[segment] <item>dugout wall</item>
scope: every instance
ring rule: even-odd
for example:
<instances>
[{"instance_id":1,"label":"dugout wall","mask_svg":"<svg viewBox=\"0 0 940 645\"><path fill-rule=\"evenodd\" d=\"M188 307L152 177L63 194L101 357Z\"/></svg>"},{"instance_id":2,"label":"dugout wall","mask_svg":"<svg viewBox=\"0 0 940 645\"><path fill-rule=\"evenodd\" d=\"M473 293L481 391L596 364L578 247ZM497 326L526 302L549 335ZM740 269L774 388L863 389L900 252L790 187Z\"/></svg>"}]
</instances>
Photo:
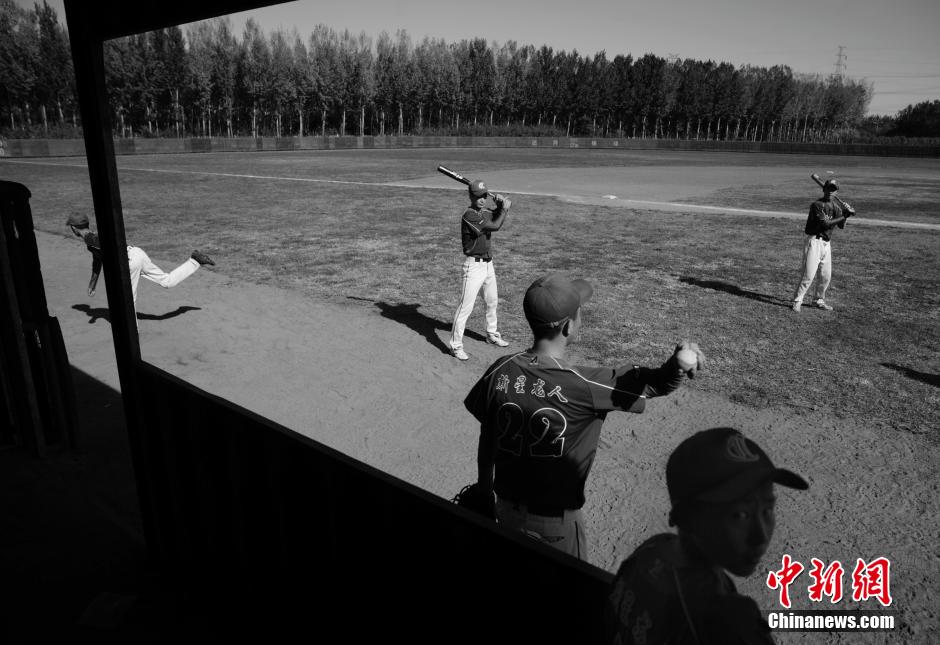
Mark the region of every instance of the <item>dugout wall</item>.
<instances>
[{"instance_id":1,"label":"dugout wall","mask_svg":"<svg viewBox=\"0 0 940 645\"><path fill-rule=\"evenodd\" d=\"M49 315L29 201L31 194L25 185L0 180L0 447L7 445L21 445L37 456L45 456L47 448L76 447L77 439L75 395L67 355L58 320Z\"/></svg>"},{"instance_id":2,"label":"dugout wall","mask_svg":"<svg viewBox=\"0 0 940 645\"><path fill-rule=\"evenodd\" d=\"M101 243L112 332L147 550L164 582L203 608L219 633L235 637L299 633L315 641L360 642L374 638L398 642L600 642L603 605L611 575L516 534L510 534L440 498L398 480L163 372L141 360L125 247L125 231L104 78L103 40L272 4L248 0L146 3L134 6L121 0L64 0L75 68L95 212Z\"/></svg>"}]
</instances>

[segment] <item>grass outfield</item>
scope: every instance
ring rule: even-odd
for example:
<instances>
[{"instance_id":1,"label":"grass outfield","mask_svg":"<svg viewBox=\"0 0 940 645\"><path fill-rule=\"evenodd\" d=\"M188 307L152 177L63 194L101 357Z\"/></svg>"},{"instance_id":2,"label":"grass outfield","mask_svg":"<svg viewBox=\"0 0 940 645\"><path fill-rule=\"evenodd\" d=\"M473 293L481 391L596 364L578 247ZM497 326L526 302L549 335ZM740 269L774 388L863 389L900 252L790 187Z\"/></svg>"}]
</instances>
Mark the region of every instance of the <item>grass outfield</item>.
<instances>
[{"instance_id":1,"label":"grass outfield","mask_svg":"<svg viewBox=\"0 0 940 645\"><path fill-rule=\"evenodd\" d=\"M693 385L751 406L788 408L798 415L818 410L900 431L927 433L939 427L940 347L940 231L849 225L833 239L834 277L828 299L837 309L826 313L806 306L799 316L786 307L799 276L803 223L797 218L654 211L568 201L542 195L518 195L505 228L494 236L502 334L521 344L529 337L521 311L521 295L535 276L555 268L589 278L596 288L578 350L589 362L657 364L682 337L698 341L709 358L708 372ZM140 156L118 158L127 240L146 249L159 264L170 265L197 247L213 254L218 271L233 279L272 284L338 302L363 299L386 305L413 305L441 329L448 329L457 298L460 259L458 218L466 202L463 191L433 171L441 163L513 194L513 172L566 168L567 192L592 182L592 169L624 168L645 184L617 186L624 196L636 191L657 192L656 178L663 177L661 200L739 208L804 213L818 191L808 173L834 170L843 183L843 192L865 218L940 224L940 165L934 160L753 154L575 150L451 149ZM87 173L81 159L0 160L0 177L29 186L36 228L66 235L63 220L70 210L92 209ZM694 195L671 193L670 184L698 186ZM467 330L482 330L482 306L472 316ZM380 185L410 181L430 188ZM77 298L88 276L76 276Z\"/></svg>"}]
</instances>

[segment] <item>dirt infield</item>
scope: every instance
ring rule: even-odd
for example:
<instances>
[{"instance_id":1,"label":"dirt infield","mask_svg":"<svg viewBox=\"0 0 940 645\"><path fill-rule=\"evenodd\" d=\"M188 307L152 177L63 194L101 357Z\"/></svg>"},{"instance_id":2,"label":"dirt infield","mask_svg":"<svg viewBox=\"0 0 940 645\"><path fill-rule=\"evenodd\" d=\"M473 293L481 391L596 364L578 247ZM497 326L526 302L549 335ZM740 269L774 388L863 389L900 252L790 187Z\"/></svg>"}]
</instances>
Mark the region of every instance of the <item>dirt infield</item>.
<instances>
[{"instance_id":1,"label":"dirt infield","mask_svg":"<svg viewBox=\"0 0 940 645\"><path fill-rule=\"evenodd\" d=\"M656 364L679 338L699 340L709 357L709 371L669 398L651 401L644 415L612 414L605 425L585 507L594 565L612 571L643 537L667 529L664 463L671 448L694 431L714 425L735 425L812 483L806 493L779 490L778 528L761 574L780 567L784 552L808 567L812 558L843 563L847 596L835 608L880 609L877 601L851 602L851 573L857 559L891 558L891 591L902 627L895 634L778 634L779 643L939 642L938 611L931 598L940 581L938 500L940 336L934 323L940 313L940 247L936 243L940 186L936 160L748 154L452 149L428 150L132 156L118 158L126 235L166 270L185 259L194 246L208 251L218 260L169 292L142 280L138 302L142 356L157 367L447 499L474 477L477 428L460 401L499 350L482 342L480 306L468 322L466 365L445 353L459 262L454 215L463 187L433 171L440 162L519 197L509 227L497 240L501 328L517 351L528 344L519 299L535 273L558 267L592 278L596 289L578 351L588 363L629 362ZM90 300L85 294L91 259L79 241L65 237L64 213L92 208L84 159L0 160L0 175L29 186L48 299L63 328L73 366L105 384L118 386L104 287ZM808 174L831 169L846 182L846 195L864 215L837 239L831 314L807 308L797 317L789 309L808 201L817 189ZM776 597L759 576L740 584L765 610L777 607ZM795 608L807 608L808 570L791 587Z\"/></svg>"},{"instance_id":2,"label":"dirt infield","mask_svg":"<svg viewBox=\"0 0 940 645\"><path fill-rule=\"evenodd\" d=\"M142 280L138 302L142 356L147 361L190 382L436 494L448 498L473 477L477 428L460 403L485 366L501 352L469 336L470 362L458 363L443 352L449 322L424 315L419 307L353 299L346 305L323 302L272 286L253 284L227 272L223 260L218 267L204 268L180 286L168 291ZM784 552L809 566L809 558L839 559L850 573L856 558L890 557L893 608L900 612L901 630L892 634L778 634L778 642L934 642L940 637L937 606L931 599L940 576L936 544L940 529L938 447L925 437L902 433L886 437L883 430L813 412L752 409L689 387L668 398L651 401L644 415L613 414L606 422L595 467L588 483L586 514L594 564L610 571L648 534L667 530L664 464L669 451L682 438L703 426L735 425L759 442L780 463L804 475L812 484L805 494L779 489L778 524L764 572L779 567ZM37 233L50 312L60 319L72 363L99 381L118 387L103 285L93 300L84 294L90 260L80 244L63 236ZM765 609L776 607L776 596L758 576L739 585ZM795 608L814 608L806 598L807 572L791 590ZM859 604L843 599L838 608L879 609L874 600ZM185 257L153 257L166 270ZM511 337L512 349L523 349L526 339ZM469 323L471 331L482 319L477 310Z\"/></svg>"}]
</instances>

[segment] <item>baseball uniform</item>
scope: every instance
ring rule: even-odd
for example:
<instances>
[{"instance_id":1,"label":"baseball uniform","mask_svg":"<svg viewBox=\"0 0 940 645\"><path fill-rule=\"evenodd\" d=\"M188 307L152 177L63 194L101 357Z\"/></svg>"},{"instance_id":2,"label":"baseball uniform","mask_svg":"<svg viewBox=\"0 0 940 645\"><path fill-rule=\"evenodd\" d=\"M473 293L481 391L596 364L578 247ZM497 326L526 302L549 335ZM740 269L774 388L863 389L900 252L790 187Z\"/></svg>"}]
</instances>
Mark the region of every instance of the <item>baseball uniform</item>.
<instances>
[{"instance_id":1,"label":"baseball uniform","mask_svg":"<svg viewBox=\"0 0 940 645\"><path fill-rule=\"evenodd\" d=\"M199 268L200 264L197 260L190 258L169 273L165 272L153 262L141 248L128 245L127 250L133 300L136 306L139 279L143 277L165 288L170 288L178 284L194 273ZM90 231L83 235L86 247L93 257L93 275L98 275L102 265L102 258L99 239L96 233Z\"/></svg>"},{"instance_id":2,"label":"baseball uniform","mask_svg":"<svg viewBox=\"0 0 940 645\"><path fill-rule=\"evenodd\" d=\"M586 561L588 552L581 509L585 502L584 486L596 452L602 425L609 410L643 412L647 398L668 394L679 387L684 375L673 357L658 369L630 366L614 368L574 366L550 355L522 352L502 357L490 366L465 399L465 407L481 424L481 451L486 444L494 446L495 480L498 522L509 528L515 528Z\"/></svg>"},{"instance_id":3,"label":"baseball uniform","mask_svg":"<svg viewBox=\"0 0 940 645\"><path fill-rule=\"evenodd\" d=\"M802 278L793 296L794 310L798 311L805 295L817 275L814 303L820 308L831 309L825 302L825 295L831 280L832 265L831 246L830 241L836 227L844 229L845 221L843 210L828 194L811 204L804 230L806 235L802 258Z\"/></svg>"},{"instance_id":4,"label":"baseball uniform","mask_svg":"<svg viewBox=\"0 0 940 645\"><path fill-rule=\"evenodd\" d=\"M478 294L482 286L486 310L485 314L487 341L500 346L507 346L498 331L497 316L498 290L492 255L491 234L501 227L508 209L508 201L501 198L496 200L496 210L471 206L466 209L461 218L461 236L463 252L465 256L461 269L462 274L460 302L455 312L452 324L452 335L449 343L452 353L459 358L464 358L463 347L463 337L467 321L471 313ZM483 182L476 181L470 187L471 198L475 196L474 189L480 191L480 198L488 193Z\"/></svg>"}]
</instances>

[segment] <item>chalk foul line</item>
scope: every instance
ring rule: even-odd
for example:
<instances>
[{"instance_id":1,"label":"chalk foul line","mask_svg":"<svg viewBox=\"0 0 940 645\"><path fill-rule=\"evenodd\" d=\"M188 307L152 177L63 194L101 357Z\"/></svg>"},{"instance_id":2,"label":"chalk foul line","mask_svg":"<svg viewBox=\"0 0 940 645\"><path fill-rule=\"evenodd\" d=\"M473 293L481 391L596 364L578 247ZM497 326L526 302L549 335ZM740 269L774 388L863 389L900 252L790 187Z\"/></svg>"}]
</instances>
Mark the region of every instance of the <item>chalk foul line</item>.
<instances>
[{"instance_id":1,"label":"chalk foul line","mask_svg":"<svg viewBox=\"0 0 940 645\"><path fill-rule=\"evenodd\" d=\"M741 214L761 217L804 218L805 214L791 212L773 211L647 200L635 200L608 195L594 197L589 196L529 191L506 191L513 194L556 198L577 202L594 202L608 205L645 207L660 210ZM129 171L174 174L198 175L228 178L265 180L380 187L392 187L443 190L466 190L463 186L445 186L412 182L372 182L315 178L262 175L193 170L122 167L119 172ZM884 220L855 217L851 222L857 225L935 230L940 230L940 224ZM87 164L77 164L5 159L1 163L78 168L87 169Z\"/></svg>"}]
</instances>

